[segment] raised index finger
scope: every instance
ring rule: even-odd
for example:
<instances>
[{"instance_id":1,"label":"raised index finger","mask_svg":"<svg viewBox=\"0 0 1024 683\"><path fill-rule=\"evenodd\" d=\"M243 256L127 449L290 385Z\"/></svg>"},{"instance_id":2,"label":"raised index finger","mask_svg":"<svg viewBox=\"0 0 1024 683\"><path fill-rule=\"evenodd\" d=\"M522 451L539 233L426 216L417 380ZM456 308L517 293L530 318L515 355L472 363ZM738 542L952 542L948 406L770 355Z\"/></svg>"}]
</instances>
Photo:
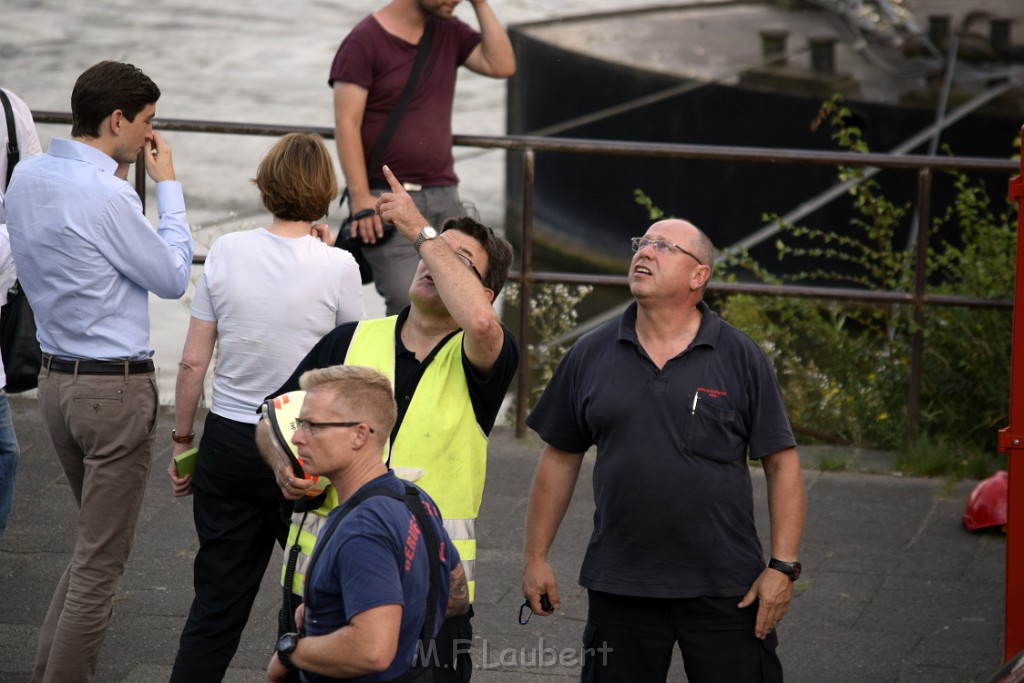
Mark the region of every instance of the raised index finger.
<instances>
[{"instance_id":1,"label":"raised index finger","mask_svg":"<svg viewBox=\"0 0 1024 683\"><path fill-rule=\"evenodd\" d=\"M385 177L388 182L392 192L402 192L404 189L402 185L387 165L384 165L382 169Z\"/></svg>"}]
</instances>

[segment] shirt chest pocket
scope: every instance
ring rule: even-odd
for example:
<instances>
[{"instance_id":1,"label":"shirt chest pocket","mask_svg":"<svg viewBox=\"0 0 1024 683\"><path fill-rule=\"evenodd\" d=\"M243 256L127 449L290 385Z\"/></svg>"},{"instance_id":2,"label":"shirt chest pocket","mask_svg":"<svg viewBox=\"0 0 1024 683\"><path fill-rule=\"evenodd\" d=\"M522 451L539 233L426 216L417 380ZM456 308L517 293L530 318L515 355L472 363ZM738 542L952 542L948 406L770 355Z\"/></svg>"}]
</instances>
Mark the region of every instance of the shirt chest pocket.
<instances>
[{"instance_id":1,"label":"shirt chest pocket","mask_svg":"<svg viewBox=\"0 0 1024 683\"><path fill-rule=\"evenodd\" d=\"M730 408L716 406L713 401L697 400L693 409L685 414L686 424L680 446L683 453L723 463L745 458L748 448L746 429L737 411Z\"/></svg>"}]
</instances>

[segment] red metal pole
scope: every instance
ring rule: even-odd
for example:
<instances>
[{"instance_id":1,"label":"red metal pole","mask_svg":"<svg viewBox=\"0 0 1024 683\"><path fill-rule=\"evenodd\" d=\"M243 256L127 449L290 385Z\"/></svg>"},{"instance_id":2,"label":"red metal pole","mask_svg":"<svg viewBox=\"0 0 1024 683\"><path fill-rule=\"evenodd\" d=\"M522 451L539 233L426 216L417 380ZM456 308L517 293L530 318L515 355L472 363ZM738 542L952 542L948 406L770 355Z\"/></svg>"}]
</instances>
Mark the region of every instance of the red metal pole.
<instances>
[{"instance_id":1,"label":"red metal pole","mask_svg":"<svg viewBox=\"0 0 1024 683\"><path fill-rule=\"evenodd\" d=\"M1011 363L1011 381L1009 405L1010 426L1000 430L998 442L1000 452L1007 452L1009 474L1006 573L1005 586L1005 660L1009 660L1024 648L1024 153L1021 154L1021 174L1009 181L1009 199L1018 204L1018 230Z\"/></svg>"}]
</instances>

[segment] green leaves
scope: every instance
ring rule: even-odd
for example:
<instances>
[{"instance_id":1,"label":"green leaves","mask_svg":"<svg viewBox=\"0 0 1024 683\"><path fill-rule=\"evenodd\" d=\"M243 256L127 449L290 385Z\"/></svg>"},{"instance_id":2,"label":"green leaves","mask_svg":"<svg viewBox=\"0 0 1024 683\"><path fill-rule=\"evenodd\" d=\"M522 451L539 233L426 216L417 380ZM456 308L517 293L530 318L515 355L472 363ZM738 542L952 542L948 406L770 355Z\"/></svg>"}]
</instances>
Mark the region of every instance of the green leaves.
<instances>
[{"instance_id":1,"label":"green leaves","mask_svg":"<svg viewBox=\"0 0 1024 683\"><path fill-rule=\"evenodd\" d=\"M725 319L747 332L767 350L775 363L795 428L836 440L868 447L902 450L911 463L921 448L906 450L910 346L916 327L910 306L887 306L742 295L716 296L713 287L708 294ZM929 473L976 472L980 462L994 468L996 430L1006 422L1012 316L1005 310L932 306L925 311L921 430L923 443L942 444L941 454L930 454ZM818 282L876 290L910 291L913 287L914 255L895 239L910 228L911 206L890 201L874 179L865 179L861 168L838 168L839 181L857 181L850 189L849 222L826 229L784 224L774 244L778 262L802 266L797 272L773 272L771 264L759 264L745 251L730 258L719 271L726 280L754 278L765 283ZM954 192L934 214L932 234L954 234L956 239L932 239L927 264L930 292L999 299L1013 297L1017 233L1013 206L1004 205L996 212L982 180L952 174ZM828 123L835 128L831 136L842 148L858 152L869 152L860 129L849 124L850 112L837 96L822 105L815 127ZM765 215L765 221L780 221L777 215Z\"/></svg>"}]
</instances>

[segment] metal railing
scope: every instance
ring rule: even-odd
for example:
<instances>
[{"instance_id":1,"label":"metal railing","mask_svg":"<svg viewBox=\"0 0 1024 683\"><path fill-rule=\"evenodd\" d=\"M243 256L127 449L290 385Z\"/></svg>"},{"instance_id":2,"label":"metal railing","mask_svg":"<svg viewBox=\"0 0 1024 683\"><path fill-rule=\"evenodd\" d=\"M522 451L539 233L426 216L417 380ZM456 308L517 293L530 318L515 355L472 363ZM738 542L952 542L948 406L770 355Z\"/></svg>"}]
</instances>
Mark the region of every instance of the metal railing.
<instances>
[{"instance_id":1,"label":"metal railing","mask_svg":"<svg viewBox=\"0 0 1024 683\"><path fill-rule=\"evenodd\" d=\"M920 421L920 391L922 375L924 310L929 306L1012 309L1013 300L995 300L965 296L928 294L925 267L931 219L930 209L933 172L938 170L970 173L1005 174L1008 179L1020 169L1014 160L970 157L927 156L923 155L810 151L786 149L554 138L531 136L482 136L454 135L455 146L505 150L523 154L523 177L521 242L519 270L510 272L510 279L519 282L519 305L518 338L523 354L516 392L516 435L524 435L528 389L530 301L533 283L575 283L628 286L628 277L533 270L532 260L534 225L533 194L538 154L553 152L590 155L647 157L785 165L820 165L917 171L917 232L914 291L886 291L808 286L715 282L712 287L719 292L846 301L884 305L912 305L916 326L911 348L908 417L909 438L916 439ZM155 126L163 131L258 136L280 136L298 130L314 132L329 140L334 138L334 128L178 119L156 119ZM69 113L41 111L33 113L36 123L71 124ZM143 164L136 164L135 183L144 202L146 177Z\"/></svg>"}]
</instances>

